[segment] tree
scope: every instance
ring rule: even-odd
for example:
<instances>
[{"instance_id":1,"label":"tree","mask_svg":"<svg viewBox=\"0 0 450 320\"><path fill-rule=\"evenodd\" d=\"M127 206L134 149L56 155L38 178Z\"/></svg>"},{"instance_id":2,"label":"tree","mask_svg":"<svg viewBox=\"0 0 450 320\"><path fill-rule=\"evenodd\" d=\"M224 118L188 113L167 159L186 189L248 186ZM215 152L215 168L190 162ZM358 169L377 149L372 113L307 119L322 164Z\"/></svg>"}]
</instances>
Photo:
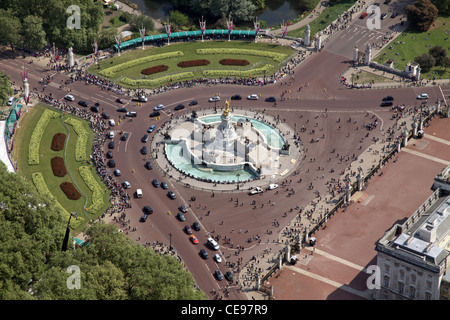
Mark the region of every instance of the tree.
<instances>
[{"instance_id":1,"label":"tree","mask_svg":"<svg viewBox=\"0 0 450 320\"><path fill-rule=\"evenodd\" d=\"M154 20L150 17L144 14L141 14L137 15L133 15L130 22L130 28L132 32L138 32L140 31L138 30L142 28L142 25L145 29L147 33L147 31L152 31L155 29L155 25Z\"/></svg>"},{"instance_id":2,"label":"tree","mask_svg":"<svg viewBox=\"0 0 450 320\"><path fill-rule=\"evenodd\" d=\"M23 28L24 42L30 49L39 51L47 44L46 38L46 34L42 26L42 19L39 17L30 15L25 18L23 22Z\"/></svg>"},{"instance_id":3,"label":"tree","mask_svg":"<svg viewBox=\"0 0 450 320\"><path fill-rule=\"evenodd\" d=\"M0 69L0 106L4 106L9 98L9 97L13 95L13 89L12 89L9 76L4 74Z\"/></svg>"},{"instance_id":4,"label":"tree","mask_svg":"<svg viewBox=\"0 0 450 320\"><path fill-rule=\"evenodd\" d=\"M440 46L435 46L429 49L429 54L433 56L435 60L435 64L438 65L443 65L444 60L447 55L447 53L445 49Z\"/></svg>"},{"instance_id":5,"label":"tree","mask_svg":"<svg viewBox=\"0 0 450 320\"><path fill-rule=\"evenodd\" d=\"M450 1L448 0L432 0L432 2L436 7L439 11L439 14L442 15L450 15Z\"/></svg>"},{"instance_id":6,"label":"tree","mask_svg":"<svg viewBox=\"0 0 450 320\"><path fill-rule=\"evenodd\" d=\"M414 61L418 63L420 66L423 72L427 72L433 67L434 67L436 61L432 55L426 53L422 55L415 58Z\"/></svg>"},{"instance_id":7,"label":"tree","mask_svg":"<svg viewBox=\"0 0 450 320\"><path fill-rule=\"evenodd\" d=\"M408 20L410 21L413 27L420 31L427 31L437 18L439 10L428 0L417 0L412 4L406 6L406 12Z\"/></svg>"},{"instance_id":8,"label":"tree","mask_svg":"<svg viewBox=\"0 0 450 320\"><path fill-rule=\"evenodd\" d=\"M21 33L22 25L19 18L16 17L8 12L4 10L0 10L0 38L1 40L10 44L12 50L14 50L14 45L20 42L21 38Z\"/></svg>"},{"instance_id":9,"label":"tree","mask_svg":"<svg viewBox=\"0 0 450 320\"><path fill-rule=\"evenodd\" d=\"M173 11L170 11L170 13L169 18L170 22L179 27L187 26L189 22L189 20L188 16L177 10Z\"/></svg>"}]
</instances>

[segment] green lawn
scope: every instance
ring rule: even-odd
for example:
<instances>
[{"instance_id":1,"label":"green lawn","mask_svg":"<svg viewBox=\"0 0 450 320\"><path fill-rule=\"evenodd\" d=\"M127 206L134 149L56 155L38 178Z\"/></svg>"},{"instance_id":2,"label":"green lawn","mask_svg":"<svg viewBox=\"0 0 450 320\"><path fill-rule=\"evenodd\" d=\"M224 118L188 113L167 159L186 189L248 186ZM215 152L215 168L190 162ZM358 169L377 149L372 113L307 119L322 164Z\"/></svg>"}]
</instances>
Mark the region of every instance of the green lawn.
<instances>
[{"instance_id":1,"label":"green lawn","mask_svg":"<svg viewBox=\"0 0 450 320\"><path fill-rule=\"evenodd\" d=\"M76 212L87 221L97 218L100 215L110 206L110 193L93 168L93 175L96 181L106 190L103 198L104 206L96 212L86 213L84 209L92 204L92 193L79 174L77 168L87 163L75 161L75 146L77 135L71 125L64 126L60 118L50 120L48 125L44 132L40 145L40 160L39 165L28 165L28 144L34 127L47 106L40 104L30 109L21 121L20 128L16 130L15 140L15 159L18 159L18 170L31 182L31 174L35 172L41 172L49 189L60 204L69 212ZM58 177L54 175L51 167L51 159L55 156L59 156L65 158L67 175L63 177ZM65 181L72 182L77 188L82 195L78 200L69 200L60 187L60 184ZM65 134L69 137L66 141L66 155L63 151L52 151L51 146L53 135L60 132ZM86 149L86 158L88 158L92 149L92 143L95 133L90 129L88 121L82 121L89 135L88 142ZM65 114L63 119L74 116ZM27 127L27 131L22 129Z\"/></svg>"},{"instance_id":2,"label":"green lawn","mask_svg":"<svg viewBox=\"0 0 450 320\"><path fill-rule=\"evenodd\" d=\"M172 43L161 48L146 46L145 51L140 48L134 50L124 51L121 55L101 62L96 66L92 66L89 71L98 74L98 72L111 66L153 54L157 54L178 51L182 51L184 55L177 58L157 60L149 63L141 64L135 66L121 71L117 73L115 79L109 80L120 81L120 77L127 77L133 79L142 79L146 78L151 79L184 72L192 72L194 76L190 78L204 78L202 70L247 70L260 68L267 64L274 66L265 73L269 76L281 67L281 63L277 62L272 59L258 56L233 54L225 55L214 54L208 55L201 55L197 54L196 49L205 48L225 48L248 49L262 51L270 51L285 54L289 57L295 52L291 47L265 43L256 43L248 41L207 41L203 42L199 42L179 43ZM210 61L210 65L185 68L178 67L177 64L182 61L192 60L205 59ZM223 58L240 59L248 60L250 64L244 67L234 66L223 66L219 62ZM141 71L146 68L152 67L158 65L166 65L170 68L165 72L162 72L145 77L141 75ZM263 74L251 74L255 77L264 75Z\"/></svg>"},{"instance_id":3,"label":"green lawn","mask_svg":"<svg viewBox=\"0 0 450 320\"><path fill-rule=\"evenodd\" d=\"M438 17L435 23L435 27L432 27L429 31L423 32L418 32L411 28L408 28L403 34L399 36L377 55L373 60L374 61L383 64L389 59L394 60L394 67L403 71L407 63L414 60L414 58L428 52L429 48L437 45L441 46L447 50L447 55L450 55L450 34L446 33L450 31L450 17ZM437 79L441 78L446 79L450 78L450 70L445 70L439 66L435 66L426 74L422 72L422 77L426 79L430 74L430 78L436 76Z\"/></svg>"},{"instance_id":4,"label":"green lawn","mask_svg":"<svg viewBox=\"0 0 450 320\"><path fill-rule=\"evenodd\" d=\"M342 14L351 7L353 6L356 1L354 0L341 0L343 1L338 3L331 5L327 8L313 21L308 25L310 25L311 37L313 38L318 31L323 30L328 26ZM297 37L304 38L305 31L305 27L301 27L301 28L288 31L288 36L293 37Z\"/></svg>"}]
</instances>

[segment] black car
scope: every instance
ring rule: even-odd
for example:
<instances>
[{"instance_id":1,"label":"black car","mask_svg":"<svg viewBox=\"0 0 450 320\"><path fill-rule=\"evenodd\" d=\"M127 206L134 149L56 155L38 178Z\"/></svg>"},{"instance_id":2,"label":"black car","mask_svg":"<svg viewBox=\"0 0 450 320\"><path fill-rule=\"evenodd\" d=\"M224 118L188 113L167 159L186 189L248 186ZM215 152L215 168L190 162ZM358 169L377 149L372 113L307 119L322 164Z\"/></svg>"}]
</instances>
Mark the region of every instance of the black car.
<instances>
[{"instance_id":1,"label":"black car","mask_svg":"<svg viewBox=\"0 0 450 320\"><path fill-rule=\"evenodd\" d=\"M141 138L141 142L145 143L146 141L147 143L149 136L148 138L148 134L146 134Z\"/></svg>"},{"instance_id":2,"label":"black car","mask_svg":"<svg viewBox=\"0 0 450 320\"><path fill-rule=\"evenodd\" d=\"M145 146L143 146L141 150L141 154L146 155L147 153L147 147Z\"/></svg>"},{"instance_id":3,"label":"black car","mask_svg":"<svg viewBox=\"0 0 450 320\"><path fill-rule=\"evenodd\" d=\"M117 111L120 112L124 112L124 113L128 112L127 108L123 107L122 108L118 108Z\"/></svg>"},{"instance_id":4,"label":"black car","mask_svg":"<svg viewBox=\"0 0 450 320\"><path fill-rule=\"evenodd\" d=\"M78 103L79 105L84 107L88 107L90 105L85 101L79 101Z\"/></svg>"},{"instance_id":5,"label":"black car","mask_svg":"<svg viewBox=\"0 0 450 320\"><path fill-rule=\"evenodd\" d=\"M276 98L272 96L267 98L264 100L267 102L276 102Z\"/></svg>"},{"instance_id":6,"label":"black car","mask_svg":"<svg viewBox=\"0 0 450 320\"><path fill-rule=\"evenodd\" d=\"M196 231L198 231L202 228L200 228L200 224L196 221L195 221L192 226L194 227L192 228Z\"/></svg>"},{"instance_id":7,"label":"black car","mask_svg":"<svg viewBox=\"0 0 450 320\"><path fill-rule=\"evenodd\" d=\"M392 13L391 18L395 18L398 14L399 13L396 12Z\"/></svg>"},{"instance_id":8,"label":"black car","mask_svg":"<svg viewBox=\"0 0 450 320\"><path fill-rule=\"evenodd\" d=\"M152 169L152 165L150 161L148 161L145 163L145 167L149 170L151 170Z\"/></svg>"},{"instance_id":9,"label":"black car","mask_svg":"<svg viewBox=\"0 0 450 320\"><path fill-rule=\"evenodd\" d=\"M193 101L189 102L189 106L194 106L198 104L197 100L191 100Z\"/></svg>"},{"instance_id":10,"label":"black car","mask_svg":"<svg viewBox=\"0 0 450 320\"><path fill-rule=\"evenodd\" d=\"M168 194L168 196L172 199L176 199L176 195L173 191L169 191Z\"/></svg>"},{"instance_id":11,"label":"black car","mask_svg":"<svg viewBox=\"0 0 450 320\"><path fill-rule=\"evenodd\" d=\"M391 106L393 105L393 101L384 101L379 105L382 107Z\"/></svg>"},{"instance_id":12,"label":"black car","mask_svg":"<svg viewBox=\"0 0 450 320\"><path fill-rule=\"evenodd\" d=\"M111 151L109 151L106 153L106 157L110 159L113 158L113 152Z\"/></svg>"},{"instance_id":13,"label":"black car","mask_svg":"<svg viewBox=\"0 0 450 320\"><path fill-rule=\"evenodd\" d=\"M243 98L238 94L234 95L231 97L231 100L240 100Z\"/></svg>"},{"instance_id":14,"label":"black car","mask_svg":"<svg viewBox=\"0 0 450 320\"><path fill-rule=\"evenodd\" d=\"M148 216L148 214L143 214L140 219L141 222L145 222L147 220Z\"/></svg>"},{"instance_id":15,"label":"black car","mask_svg":"<svg viewBox=\"0 0 450 320\"><path fill-rule=\"evenodd\" d=\"M233 276L231 271L227 271L225 274L225 277L227 280L232 282L233 280Z\"/></svg>"},{"instance_id":16,"label":"black car","mask_svg":"<svg viewBox=\"0 0 450 320\"><path fill-rule=\"evenodd\" d=\"M174 109L176 111L184 109L186 107L182 104L178 104Z\"/></svg>"},{"instance_id":17,"label":"black car","mask_svg":"<svg viewBox=\"0 0 450 320\"><path fill-rule=\"evenodd\" d=\"M208 259L209 256L205 249L201 249L200 252L201 257L204 259Z\"/></svg>"},{"instance_id":18,"label":"black car","mask_svg":"<svg viewBox=\"0 0 450 320\"><path fill-rule=\"evenodd\" d=\"M108 167L112 168L116 166L115 162L112 158L111 160L109 160L107 164L108 164Z\"/></svg>"},{"instance_id":19,"label":"black car","mask_svg":"<svg viewBox=\"0 0 450 320\"><path fill-rule=\"evenodd\" d=\"M89 109L93 112L94 112L98 113L99 111L99 107L95 106L93 106Z\"/></svg>"},{"instance_id":20,"label":"black car","mask_svg":"<svg viewBox=\"0 0 450 320\"><path fill-rule=\"evenodd\" d=\"M159 111L155 111L151 113L150 116L151 117L156 117L160 116L160 112Z\"/></svg>"},{"instance_id":21,"label":"black car","mask_svg":"<svg viewBox=\"0 0 450 320\"><path fill-rule=\"evenodd\" d=\"M387 96L383 98L382 101L392 101L395 99L391 96Z\"/></svg>"},{"instance_id":22,"label":"black car","mask_svg":"<svg viewBox=\"0 0 450 320\"><path fill-rule=\"evenodd\" d=\"M147 205L148 206L144 206L143 211L145 214L152 214L153 212L152 208L151 207Z\"/></svg>"},{"instance_id":23,"label":"black car","mask_svg":"<svg viewBox=\"0 0 450 320\"><path fill-rule=\"evenodd\" d=\"M223 275L221 271L220 270L216 270L215 273L215 275L218 281L219 279L219 281L223 280Z\"/></svg>"},{"instance_id":24,"label":"black car","mask_svg":"<svg viewBox=\"0 0 450 320\"><path fill-rule=\"evenodd\" d=\"M114 141L110 141L108 145L109 150L110 149L114 149Z\"/></svg>"},{"instance_id":25,"label":"black car","mask_svg":"<svg viewBox=\"0 0 450 320\"><path fill-rule=\"evenodd\" d=\"M159 183L157 179L153 179L152 183L154 187L158 188L159 187Z\"/></svg>"},{"instance_id":26,"label":"black car","mask_svg":"<svg viewBox=\"0 0 450 320\"><path fill-rule=\"evenodd\" d=\"M108 113L104 112L103 111L102 116L104 119L109 119L110 117Z\"/></svg>"},{"instance_id":27,"label":"black car","mask_svg":"<svg viewBox=\"0 0 450 320\"><path fill-rule=\"evenodd\" d=\"M126 141L129 135L129 133L125 132L127 133L123 133L123 134L120 139L120 140L125 141Z\"/></svg>"}]
</instances>

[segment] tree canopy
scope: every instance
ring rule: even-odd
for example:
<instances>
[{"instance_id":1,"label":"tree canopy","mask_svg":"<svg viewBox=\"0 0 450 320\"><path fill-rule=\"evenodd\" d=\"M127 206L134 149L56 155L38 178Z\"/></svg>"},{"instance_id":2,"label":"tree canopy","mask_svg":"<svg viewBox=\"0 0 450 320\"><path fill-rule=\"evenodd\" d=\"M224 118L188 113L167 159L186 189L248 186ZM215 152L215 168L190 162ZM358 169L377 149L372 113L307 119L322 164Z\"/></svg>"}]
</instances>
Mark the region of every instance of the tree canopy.
<instances>
[{"instance_id":1,"label":"tree canopy","mask_svg":"<svg viewBox=\"0 0 450 320\"><path fill-rule=\"evenodd\" d=\"M410 21L413 27L419 31L427 31L435 21L438 15L439 11L433 3L429 0L417 0L412 4L406 6L406 12L408 21Z\"/></svg>"},{"instance_id":2,"label":"tree canopy","mask_svg":"<svg viewBox=\"0 0 450 320\"><path fill-rule=\"evenodd\" d=\"M139 244L124 235L115 226L102 223L95 223L86 230L86 240L90 245L61 251L67 222L63 220L55 204L39 195L33 185L18 174L8 172L5 165L0 162L0 252L0 299L19 300L132 300L193 300L206 299L206 294L194 288L195 283L191 274L185 270L181 263L171 256L159 254ZM80 272L80 289L72 289L68 287L69 277L73 274L68 271L69 266L77 266Z\"/></svg>"}]
</instances>

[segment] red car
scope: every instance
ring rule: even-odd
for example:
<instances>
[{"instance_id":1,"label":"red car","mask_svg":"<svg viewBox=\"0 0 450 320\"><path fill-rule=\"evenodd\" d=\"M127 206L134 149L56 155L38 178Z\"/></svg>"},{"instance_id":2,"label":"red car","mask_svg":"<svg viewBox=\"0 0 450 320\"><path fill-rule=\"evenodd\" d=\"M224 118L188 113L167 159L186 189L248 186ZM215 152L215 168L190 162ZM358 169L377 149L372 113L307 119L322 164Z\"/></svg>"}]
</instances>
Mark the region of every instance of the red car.
<instances>
[{"instance_id":1,"label":"red car","mask_svg":"<svg viewBox=\"0 0 450 320\"><path fill-rule=\"evenodd\" d=\"M198 244L199 242L197 238L196 239L195 235L191 235L190 238L191 242L194 244Z\"/></svg>"},{"instance_id":2,"label":"red car","mask_svg":"<svg viewBox=\"0 0 450 320\"><path fill-rule=\"evenodd\" d=\"M364 19L368 14L369 13L365 13L365 12L361 14L359 18L362 19Z\"/></svg>"},{"instance_id":3,"label":"red car","mask_svg":"<svg viewBox=\"0 0 450 320\"><path fill-rule=\"evenodd\" d=\"M117 102L123 104L125 103L124 99L117 98L116 101Z\"/></svg>"}]
</instances>

